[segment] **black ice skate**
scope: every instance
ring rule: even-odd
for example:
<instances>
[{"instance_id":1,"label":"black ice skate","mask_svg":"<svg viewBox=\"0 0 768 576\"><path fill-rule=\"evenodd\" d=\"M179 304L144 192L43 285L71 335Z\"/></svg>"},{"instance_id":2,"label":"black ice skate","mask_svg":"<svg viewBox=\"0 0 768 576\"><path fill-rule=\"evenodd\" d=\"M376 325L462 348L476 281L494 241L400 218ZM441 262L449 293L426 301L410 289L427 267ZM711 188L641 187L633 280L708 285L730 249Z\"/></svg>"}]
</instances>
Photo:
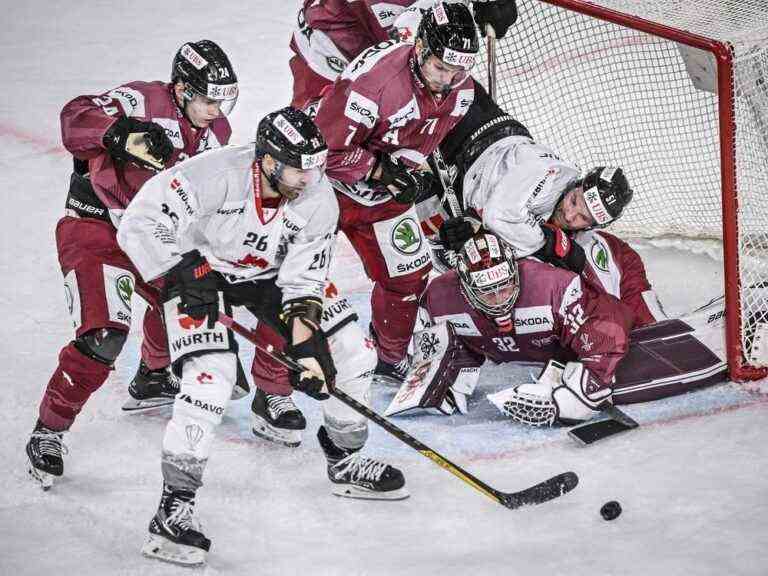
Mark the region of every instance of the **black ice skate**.
<instances>
[{"instance_id":1,"label":"black ice skate","mask_svg":"<svg viewBox=\"0 0 768 576\"><path fill-rule=\"evenodd\" d=\"M141 361L137 372L128 389L130 398L123 404L122 411L140 411L173 404L175 396L179 393L180 383L178 378L172 374L169 368L151 370Z\"/></svg>"},{"instance_id":2,"label":"black ice skate","mask_svg":"<svg viewBox=\"0 0 768 576\"><path fill-rule=\"evenodd\" d=\"M285 396L268 394L260 389L256 389L251 408L252 432L257 436L290 447L298 447L301 442L301 431L306 428L306 421L303 415L293 402L290 396Z\"/></svg>"},{"instance_id":3,"label":"black ice skate","mask_svg":"<svg viewBox=\"0 0 768 576\"><path fill-rule=\"evenodd\" d=\"M344 449L335 445L328 435L325 427L321 426L318 431L318 439L328 461L328 476L333 485L332 491L336 496L365 499L398 500L408 498L409 494L405 486L404 476L400 470L390 465L362 455L358 452Z\"/></svg>"},{"instance_id":4,"label":"black ice skate","mask_svg":"<svg viewBox=\"0 0 768 576\"><path fill-rule=\"evenodd\" d=\"M63 432L56 431L48 429L38 420L26 446L26 451L29 460L28 471L31 477L40 483L43 490L49 490L53 484L55 477L63 476L63 460L62 455L68 451L62 441Z\"/></svg>"},{"instance_id":5,"label":"black ice skate","mask_svg":"<svg viewBox=\"0 0 768 576\"><path fill-rule=\"evenodd\" d=\"M375 382L386 385L399 387L403 384L409 368L409 362L407 357L402 360L393 364L379 359L373 374L373 378Z\"/></svg>"},{"instance_id":6,"label":"black ice skate","mask_svg":"<svg viewBox=\"0 0 768 576\"><path fill-rule=\"evenodd\" d=\"M201 526L194 513L195 493L191 491L177 490L164 484L162 497L158 510L149 525L149 538L142 548L143 555L169 562L190 566L204 565L211 544L210 540L203 535Z\"/></svg>"}]
</instances>

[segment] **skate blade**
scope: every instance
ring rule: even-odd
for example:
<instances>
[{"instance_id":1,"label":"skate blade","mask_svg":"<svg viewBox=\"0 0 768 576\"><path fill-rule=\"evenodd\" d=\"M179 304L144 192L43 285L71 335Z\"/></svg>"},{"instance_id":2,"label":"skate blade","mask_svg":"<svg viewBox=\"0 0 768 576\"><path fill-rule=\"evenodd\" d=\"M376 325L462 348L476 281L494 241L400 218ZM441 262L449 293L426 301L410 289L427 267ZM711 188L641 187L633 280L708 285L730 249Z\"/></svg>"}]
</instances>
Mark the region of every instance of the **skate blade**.
<instances>
[{"instance_id":1,"label":"skate blade","mask_svg":"<svg viewBox=\"0 0 768 576\"><path fill-rule=\"evenodd\" d=\"M289 447L298 447L301 443L301 430L290 430L278 429L268 424L264 419L257 415L251 413L252 433L256 436L269 441Z\"/></svg>"},{"instance_id":2,"label":"skate blade","mask_svg":"<svg viewBox=\"0 0 768 576\"><path fill-rule=\"evenodd\" d=\"M128 412L139 412L161 407L173 405L175 398L152 398L140 400L131 397L122 405L122 410Z\"/></svg>"},{"instance_id":3,"label":"skate blade","mask_svg":"<svg viewBox=\"0 0 768 576\"><path fill-rule=\"evenodd\" d=\"M403 385L403 381L396 378L391 377L387 376L374 374L372 378L372 383L398 389Z\"/></svg>"},{"instance_id":4,"label":"skate blade","mask_svg":"<svg viewBox=\"0 0 768 576\"><path fill-rule=\"evenodd\" d=\"M340 497L375 500L403 500L409 498L410 494L405 487L389 491L375 491L362 487L354 485L333 485L332 492L333 494Z\"/></svg>"},{"instance_id":5,"label":"skate blade","mask_svg":"<svg viewBox=\"0 0 768 576\"><path fill-rule=\"evenodd\" d=\"M205 564L207 555L207 551L199 548L174 543L164 537L154 534L150 534L148 539L141 549L142 554L149 558L155 558L167 562L187 566L201 566Z\"/></svg>"},{"instance_id":6,"label":"skate blade","mask_svg":"<svg viewBox=\"0 0 768 576\"><path fill-rule=\"evenodd\" d=\"M237 384L233 387L230 398L232 400L238 400L249 395L250 391L249 389L243 388Z\"/></svg>"},{"instance_id":7,"label":"skate blade","mask_svg":"<svg viewBox=\"0 0 768 576\"><path fill-rule=\"evenodd\" d=\"M31 461L29 461L27 470L32 479L39 483L43 491L48 491L53 485L56 477L49 473L43 471L36 468L32 465Z\"/></svg>"}]
</instances>

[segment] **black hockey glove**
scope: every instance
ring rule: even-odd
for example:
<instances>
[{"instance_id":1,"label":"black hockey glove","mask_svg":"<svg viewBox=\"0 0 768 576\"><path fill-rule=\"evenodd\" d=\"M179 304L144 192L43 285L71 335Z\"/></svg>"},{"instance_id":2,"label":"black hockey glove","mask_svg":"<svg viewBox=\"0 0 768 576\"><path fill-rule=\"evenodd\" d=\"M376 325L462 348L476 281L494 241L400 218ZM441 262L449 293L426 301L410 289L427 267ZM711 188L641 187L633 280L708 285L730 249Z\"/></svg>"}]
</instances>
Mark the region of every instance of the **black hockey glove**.
<instances>
[{"instance_id":1,"label":"black hockey glove","mask_svg":"<svg viewBox=\"0 0 768 576\"><path fill-rule=\"evenodd\" d=\"M217 321L219 313L219 296L217 275L212 270L206 259L197 250L193 250L184 254L181 262L169 271L167 275L168 281L167 289L170 296L179 295L181 300L179 311L197 320L207 319L207 329L212 329Z\"/></svg>"},{"instance_id":2,"label":"black hockey glove","mask_svg":"<svg viewBox=\"0 0 768 576\"><path fill-rule=\"evenodd\" d=\"M510 26L516 22L518 15L516 4L516 0L475 0L473 3L475 21L484 37L486 34L486 25L490 23L495 33L495 37L499 39L503 38L507 32Z\"/></svg>"},{"instance_id":3,"label":"black hockey glove","mask_svg":"<svg viewBox=\"0 0 768 576\"><path fill-rule=\"evenodd\" d=\"M320 331L315 331L309 339L299 344L286 346L286 353L308 369L300 373L294 371L290 371L290 382L293 388L299 390L316 399L321 400L327 399L335 384L336 371L325 335Z\"/></svg>"},{"instance_id":4,"label":"black hockey glove","mask_svg":"<svg viewBox=\"0 0 768 576\"><path fill-rule=\"evenodd\" d=\"M579 274L583 271L586 263L586 257L583 248L577 243L572 240L565 231L550 224L544 224L541 228L545 238L545 244L533 255L541 260L552 264L559 267L567 269Z\"/></svg>"},{"instance_id":5,"label":"black hockey glove","mask_svg":"<svg viewBox=\"0 0 768 576\"><path fill-rule=\"evenodd\" d=\"M450 218L443 223L439 230L439 238L441 243L446 249L458 252L463 247L464 243L474 235L475 231L474 227L471 221L461 216L460 217Z\"/></svg>"},{"instance_id":6,"label":"black hockey glove","mask_svg":"<svg viewBox=\"0 0 768 576\"><path fill-rule=\"evenodd\" d=\"M111 156L118 160L133 163L143 168L154 170L162 170L173 153L173 145L163 128L154 122L144 122L134 118L124 116L115 121L105 133L103 139L103 144Z\"/></svg>"},{"instance_id":7,"label":"black hockey glove","mask_svg":"<svg viewBox=\"0 0 768 576\"><path fill-rule=\"evenodd\" d=\"M380 153L372 173L376 172L378 168L382 168L378 181L382 184L389 187L395 201L402 204L411 204L418 199L425 197L429 194L432 186L433 178L430 172L416 170L399 161L393 160L387 153Z\"/></svg>"}]
</instances>

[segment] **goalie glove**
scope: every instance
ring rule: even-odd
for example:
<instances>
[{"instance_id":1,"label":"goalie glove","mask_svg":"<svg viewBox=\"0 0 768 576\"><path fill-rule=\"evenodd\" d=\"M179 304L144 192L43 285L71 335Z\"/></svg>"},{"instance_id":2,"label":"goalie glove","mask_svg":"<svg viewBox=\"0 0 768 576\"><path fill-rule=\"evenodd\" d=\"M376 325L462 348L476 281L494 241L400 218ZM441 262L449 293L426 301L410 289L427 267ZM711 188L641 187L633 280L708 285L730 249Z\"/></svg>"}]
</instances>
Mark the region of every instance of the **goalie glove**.
<instances>
[{"instance_id":1,"label":"goalie glove","mask_svg":"<svg viewBox=\"0 0 768 576\"><path fill-rule=\"evenodd\" d=\"M144 122L132 117L123 116L117 119L109 128L103 136L103 144L111 156L115 159L136 164L140 167L151 170L162 170L172 154L174 148L172 143L161 126L153 122Z\"/></svg>"},{"instance_id":2,"label":"goalie glove","mask_svg":"<svg viewBox=\"0 0 768 576\"><path fill-rule=\"evenodd\" d=\"M553 388L552 393L552 398L557 410L557 420L562 423L571 423L584 421L590 419L600 411L603 404L611 402L612 394L612 389L603 385L581 362L568 362L563 371L560 385Z\"/></svg>"},{"instance_id":3,"label":"goalie glove","mask_svg":"<svg viewBox=\"0 0 768 576\"><path fill-rule=\"evenodd\" d=\"M581 362L568 362L565 366L551 359L535 383L518 385L486 397L503 413L518 422L533 426L549 426L557 422L565 424L587 420L600 411L603 403L610 401L612 389L604 387Z\"/></svg>"}]
</instances>

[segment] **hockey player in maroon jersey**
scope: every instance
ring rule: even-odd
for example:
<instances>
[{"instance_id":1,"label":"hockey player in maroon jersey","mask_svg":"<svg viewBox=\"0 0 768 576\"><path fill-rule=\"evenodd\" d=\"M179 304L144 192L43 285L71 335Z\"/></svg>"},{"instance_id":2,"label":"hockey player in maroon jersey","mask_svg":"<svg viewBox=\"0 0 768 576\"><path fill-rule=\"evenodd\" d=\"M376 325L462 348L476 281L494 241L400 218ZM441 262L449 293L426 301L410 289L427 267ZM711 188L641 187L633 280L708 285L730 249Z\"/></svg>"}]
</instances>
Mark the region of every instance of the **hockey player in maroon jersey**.
<instances>
[{"instance_id":1,"label":"hockey player in maroon jersey","mask_svg":"<svg viewBox=\"0 0 768 576\"><path fill-rule=\"evenodd\" d=\"M362 259L368 276L374 280L372 300L372 329L378 344L378 376L400 380L408 341L415 321L418 299L425 287L431 265L413 202L430 187L429 177L422 169L427 157L437 146L446 133L460 120L472 101L474 92L469 74L478 50L479 41L472 16L464 5L440 2L424 14L414 45L386 42L367 49L350 64L323 98L317 116L317 122L329 145L328 173L336 190L341 209L340 226Z\"/></svg>"},{"instance_id":2,"label":"hockey player in maroon jersey","mask_svg":"<svg viewBox=\"0 0 768 576\"><path fill-rule=\"evenodd\" d=\"M344 68L364 50L376 44L386 42L392 38L413 42L422 13L435 4L436 0L359 0L353 3L346 0L305 0L297 16L297 26L293 33L290 46L295 55L289 61L294 80L292 105L302 109L319 99L323 89L332 84ZM472 2L475 21L483 35L488 24L493 28L496 38L503 38L509 28L517 18L516 0L477 0ZM469 4L466 0L451 0L452 4L458 1Z\"/></svg>"},{"instance_id":3,"label":"hockey player in maroon jersey","mask_svg":"<svg viewBox=\"0 0 768 576\"><path fill-rule=\"evenodd\" d=\"M627 306L590 281L574 273L531 258L515 259L511 249L498 235L481 231L465 242L457 257L457 270L446 272L430 284L421 301L424 324L430 327L413 335L414 366L386 413L392 414L416 407L431 407L449 413L455 408L466 413L466 398L475 388L479 366L487 359L497 363L529 361L547 363L547 368L535 383L511 382L512 387L488 398L508 416L530 425L550 425L556 422L570 423L590 419L605 402L626 403L645 401L685 392L693 388L723 381L727 369L723 352L722 300L714 301L680 320L666 320L632 331L633 313Z\"/></svg>"},{"instance_id":4,"label":"hockey player in maroon jersey","mask_svg":"<svg viewBox=\"0 0 768 576\"><path fill-rule=\"evenodd\" d=\"M56 232L57 248L75 335L59 354L59 363L44 392L36 425L26 448L30 463L29 472L47 488L63 472L62 439L91 395L104 383L127 337L131 319L131 295L135 290L153 304L158 290L142 281L130 260L117 244L116 230L122 214L140 187L157 171L201 152L227 144L232 130L226 118L239 94L236 75L225 53L215 43L207 40L183 44L173 59L170 82L130 82L97 96L80 96L67 103L61 113L62 141L76 161L66 205L66 215L58 222ZM139 396L157 396L158 378L147 374L154 368L162 369L169 363L163 325L156 306L147 313L142 353L145 369L138 374L130 393ZM159 380L169 385L174 383L161 374ZM164 390L165 395L173 396L177 390Z\"/></svg>"}]
</instances>

